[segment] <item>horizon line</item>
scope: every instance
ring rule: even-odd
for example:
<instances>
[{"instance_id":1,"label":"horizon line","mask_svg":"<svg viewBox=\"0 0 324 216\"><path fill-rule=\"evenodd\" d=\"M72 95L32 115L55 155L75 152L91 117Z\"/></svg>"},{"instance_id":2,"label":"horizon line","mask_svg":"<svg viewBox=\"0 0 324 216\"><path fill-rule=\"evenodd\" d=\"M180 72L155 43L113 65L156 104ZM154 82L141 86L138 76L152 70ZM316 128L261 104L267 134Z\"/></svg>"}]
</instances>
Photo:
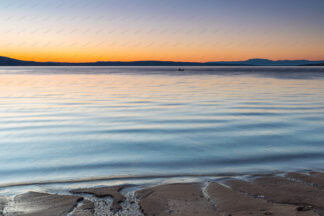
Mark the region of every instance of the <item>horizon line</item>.
<instances>
[{"instance_id":1,"label":"horizon line","mask_svg":"<svg viewBox=\"0 0 324 216\"><path fill-rule=\"evenodd\" d=\"M236 60L218 61L218 60L199 62L201 61L184 61L164 60L135 60L127 61L117 60L113 61L109 60L87 61L74 62L64 61L43 61L31 60L27 60L5 56L0 55L0 58L6 58L19 61L31 62L40 63L56 63L75 64L92 63L111 62L129 63L136 62L165 62L184 63L196 63L200 64L209 63L217 63L236 62L243 62L251 60L266 60L275 62L282 61L301 61L320 62L324 62L324 60L311 60L304 58L306 59L271 59L259 57L244 59L246 60Z\"/></svg>"}]
</instances>

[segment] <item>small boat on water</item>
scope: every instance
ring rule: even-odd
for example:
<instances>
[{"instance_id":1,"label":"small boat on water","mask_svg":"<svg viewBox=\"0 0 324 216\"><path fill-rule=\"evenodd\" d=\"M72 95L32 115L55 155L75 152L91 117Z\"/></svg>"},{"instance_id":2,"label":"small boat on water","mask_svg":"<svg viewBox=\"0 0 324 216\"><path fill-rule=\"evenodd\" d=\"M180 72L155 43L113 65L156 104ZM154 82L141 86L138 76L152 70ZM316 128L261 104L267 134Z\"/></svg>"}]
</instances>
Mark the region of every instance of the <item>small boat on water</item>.
<instances>
[{"instance_id":1,"label":"small boat on water","mask_svg":"<svg viewBox=\"0 0 324 216\"><path fill-rule=\"evenodd\" d=\"M182 68L178 68L178 71L184 71L184 69Z\"/></svg>"}]
</instances>

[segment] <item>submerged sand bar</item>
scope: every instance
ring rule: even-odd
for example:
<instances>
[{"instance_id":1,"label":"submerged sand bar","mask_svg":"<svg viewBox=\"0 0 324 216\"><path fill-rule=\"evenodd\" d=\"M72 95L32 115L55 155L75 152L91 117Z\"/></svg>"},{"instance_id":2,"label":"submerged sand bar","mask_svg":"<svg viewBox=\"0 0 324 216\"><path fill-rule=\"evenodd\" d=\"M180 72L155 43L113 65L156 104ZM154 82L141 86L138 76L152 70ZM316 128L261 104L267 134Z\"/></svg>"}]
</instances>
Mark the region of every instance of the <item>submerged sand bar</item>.
<instances>
[{"instance_id":1,"label":"submerged sand bar","mask_svg":"<svg viewBox=\"0 0 324 216\"><path fill-rule=\"evenodd\" d=\"M206 216L212 215L219 216L258 216L269 215L280 216L324 216L324 174L319 172L310 172L308 173L289 173L282 175L251 176L243 180L239 178L230 178L217 181L167 184L141 188L137 190L129 192L129 188L135 185L127 185L78 189L70 191L64 195L35 192L30 192L18 195L12 198L0 197L0 216L75 216L114 215L183 216L201 215Z\"/></svg>"}]
</instances>

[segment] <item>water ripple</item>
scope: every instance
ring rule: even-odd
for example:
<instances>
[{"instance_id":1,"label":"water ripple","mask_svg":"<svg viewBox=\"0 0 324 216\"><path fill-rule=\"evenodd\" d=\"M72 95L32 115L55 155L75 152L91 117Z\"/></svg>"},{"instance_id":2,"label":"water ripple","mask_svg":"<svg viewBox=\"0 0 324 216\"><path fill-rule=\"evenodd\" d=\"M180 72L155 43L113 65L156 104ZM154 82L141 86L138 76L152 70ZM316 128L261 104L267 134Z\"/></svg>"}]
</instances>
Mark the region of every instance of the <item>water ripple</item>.
<instances>
[{"instance_id":1,"label":"water ripple","mask_svg":"<svg viewBox=\"0 0 324 216\"><path fill-rule=\"evenodd\" d=\"M0 176L0 183L63 179L75 179L93 177L126 175L177 174L182 173L195 174L229 172L254 172L258 170L266 171L322 168L324 164L324 68L270 68L255 67L251 68L230 67L206 68L188 68L183 74L172 68L121 68L63 67L59 68L0 68L0 74Z\"/></svg>"}]
</instances>

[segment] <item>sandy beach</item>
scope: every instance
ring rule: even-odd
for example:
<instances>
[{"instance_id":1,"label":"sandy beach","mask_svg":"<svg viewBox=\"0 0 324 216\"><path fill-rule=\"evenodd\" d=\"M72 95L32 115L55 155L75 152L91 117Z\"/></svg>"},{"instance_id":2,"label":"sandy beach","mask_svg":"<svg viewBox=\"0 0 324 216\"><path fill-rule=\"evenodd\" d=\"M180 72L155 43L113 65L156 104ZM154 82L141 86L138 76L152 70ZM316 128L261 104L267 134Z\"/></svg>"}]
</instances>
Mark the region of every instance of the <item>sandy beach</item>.
<instances>
[{"instance_id":1,"label":"sandy beach","mask_svg":"<svg viewBox=\"0 0 324 216\"><path fill-rule=\"evenodd\" d=\"M90 188L82 188L70 190L63 193L37 192L32 191L10 197L0 196L0 216L61 216L65 215L72 216L117 215L145 215L152 216L167 215L178 216L182 215L191 216L195 215L236 216L265 215L288 216L324 216L324 172L304 172L302 173L291 173L267 175L259 175L221 178L215 181L208 181L151 185L150 186L140 185L101 186Z\"/></svg>"}]
</instances>

